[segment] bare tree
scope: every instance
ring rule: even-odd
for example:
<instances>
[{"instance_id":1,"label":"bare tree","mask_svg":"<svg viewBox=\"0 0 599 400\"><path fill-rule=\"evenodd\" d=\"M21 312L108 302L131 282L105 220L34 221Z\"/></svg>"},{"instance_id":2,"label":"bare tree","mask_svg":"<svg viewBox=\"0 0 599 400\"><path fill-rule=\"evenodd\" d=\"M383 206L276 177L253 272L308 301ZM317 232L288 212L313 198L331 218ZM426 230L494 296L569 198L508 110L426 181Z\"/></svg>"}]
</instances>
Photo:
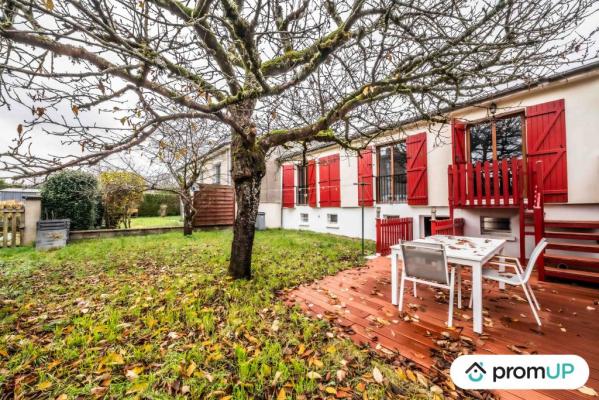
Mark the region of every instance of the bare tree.
<instances>
[{"instance_id":1,"label":"bare tree","mask_svg":"<svg viewBox=\"0 0 599 400\"><path fill-rule=\"evenodd\" d=\"M158 132L136 147L135 151L121 155L121 163L129 170L137 172L146 180L148 188L175 193L180 197L183 206L184 224L183 234L187 236L193 234L193 220L197 211L194 206L194 188L198 183L201 176L207 172L207 164L213 152L228 144L229 133L223 125L204 119L181 119L162 124Z\"/></svg>"},{"instance_id":2,"label":"bare tree","mask_svg":"<svg viewBox=\"0 0 599 400\"><path fill-rule=\"evenodd\" d=\"M517 82L526 82L574 60L587 58L588 38L578 37L573 32L581 21L595 11L594 0L504 0L478 1L412 0L405 2L394 0L255 0L145 0L0 0L2 11L0 18L1 56L3 60L1 102L8 107L19 103L31 109L34 117L17 127L18 135L10 150L1 155L5 168L23 176L41 175L70 165L93 164L108 155L137 145L156 133L163 123L180 119L209 118L229 126L232 150L232 176L235 188L237 208L229 273L236 278L249 278L254 232L266 155L273 147L324 141L351 146L351 139L361 136L368 138L410 116L433 120L439 109ZM41 129L67 143L80 144L82 155L63 157L40 157L27 150L30 138ZM98 124L89 110L115 116L116 123ZM163 112L176 108L183 112Z\"/></svg>"}]
</instances>

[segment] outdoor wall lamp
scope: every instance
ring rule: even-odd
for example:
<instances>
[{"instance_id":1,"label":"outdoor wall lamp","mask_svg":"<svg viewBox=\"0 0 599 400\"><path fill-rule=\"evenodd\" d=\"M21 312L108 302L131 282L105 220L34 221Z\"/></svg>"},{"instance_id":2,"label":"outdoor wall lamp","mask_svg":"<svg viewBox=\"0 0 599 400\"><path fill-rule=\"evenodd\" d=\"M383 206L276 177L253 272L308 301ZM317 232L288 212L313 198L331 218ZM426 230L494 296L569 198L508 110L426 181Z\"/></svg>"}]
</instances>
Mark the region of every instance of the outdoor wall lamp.
<instances>
[{"instance_id":1,"label":"outdoor wall lamp","mask_svg":"<svg viewBox=\"0 0 599 400\"><path fill-rule=\"evenodd\" d=\"M489 112L494 116L497 111L497 104L493 102L492 102L489 107Z\"/></svg>"},{"instance_id":2,"label":"outdoor wall lamp","mask_svg":"<svg viewBox=\"0 0 599 400\"><path fill-rule=\"evenodd\" d=\"M436 207L432 207L431 210L431 219L432 221L436 221L436 215L437 211Z\"/></svg>"}]
</instances>

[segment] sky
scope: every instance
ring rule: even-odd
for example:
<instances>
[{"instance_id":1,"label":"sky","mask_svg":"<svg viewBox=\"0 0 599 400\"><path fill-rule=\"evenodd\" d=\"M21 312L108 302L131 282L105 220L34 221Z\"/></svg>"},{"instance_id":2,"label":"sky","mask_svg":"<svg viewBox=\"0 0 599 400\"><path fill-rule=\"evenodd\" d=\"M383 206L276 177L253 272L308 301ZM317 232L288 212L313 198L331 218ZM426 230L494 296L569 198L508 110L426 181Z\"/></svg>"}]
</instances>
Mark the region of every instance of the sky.
<instances>
[{"instance_id":1,"label":"sky","mask_svg":"<svg viewBox=\"0 0 599 400\"><path fill-rule=\"evenodd\" d=\"M0 152L6 151L17 136L17 126L25 120L32 118L31 110L21 105L15 104L10 111L5 107L0 109ZM61 156L65 156L70 154L77 155L81 154L81 150L78 145L66 146L60 142L58 138L46 134L37 129L33 133L32 150L34 154L42 156L56 155ZM599 28L599 13L595 13L577 28L577 33L585 36ZM96 118L96 122L100 125L114 126L116 122L114 115L108 114L87 115L87 117ZM592 51L595 56L599 55L599 43L595 43L593 47ZM4 171L0 171L0 178L10 176ZM599 35L595 34L595 40L599 40Z\"/></svg>"}]
</instances>

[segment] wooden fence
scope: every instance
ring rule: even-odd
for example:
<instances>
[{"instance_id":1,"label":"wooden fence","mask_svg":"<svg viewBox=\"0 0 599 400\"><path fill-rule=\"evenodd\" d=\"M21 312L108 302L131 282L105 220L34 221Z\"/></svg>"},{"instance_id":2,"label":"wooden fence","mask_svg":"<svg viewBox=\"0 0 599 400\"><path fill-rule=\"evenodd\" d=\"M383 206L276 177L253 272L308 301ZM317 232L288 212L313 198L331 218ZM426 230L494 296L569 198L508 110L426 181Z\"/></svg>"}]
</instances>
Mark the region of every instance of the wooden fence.
<instances>
[{"instance_id":1,"label":"wooden fence","mask_svg":"<svg viewBox=\"0 0 599 400\"><path fill-rule=\"evenodd\" d=\"M194 194L194 207L197 211L194 220L194 227L232 226L235 218L234 190L232 186L209 184L202 184Z\"/></svg>"},{"instance_id":2,"label":"wooden fence","mask_svg":"<svg viewBox=\"0 0 599 400\"><path fill-rule=\"evenodd\" d=\"M390 246L397 244L403 240L413 240L413 218L401 218L395 217L393 218L376 219L376 252L382 255L386 255L390 254Z\"/></svg>"},{"instance_id":3,"label":"wooden fence","mask_svg":"<svg viewBox=\"0 0 599 400\"><path fill-rule=\"evenodd\" d=\"M24 233L24 208L2 208L0 211L0 232L2 236L0 243L1 248L22 246L22 244Z\"/></svg>"},{"instance_id":4,"label":"wooden fence","mask_svg":"<svg viewBox=\"0 0 599 400\"><path fill-rule=\"evenodd\" d=\"M431 235L451 235L464 236L464 226L465 222L463 218L454 218L456 219L436 220L431 222Z\"/></svg>"}]
</instances>

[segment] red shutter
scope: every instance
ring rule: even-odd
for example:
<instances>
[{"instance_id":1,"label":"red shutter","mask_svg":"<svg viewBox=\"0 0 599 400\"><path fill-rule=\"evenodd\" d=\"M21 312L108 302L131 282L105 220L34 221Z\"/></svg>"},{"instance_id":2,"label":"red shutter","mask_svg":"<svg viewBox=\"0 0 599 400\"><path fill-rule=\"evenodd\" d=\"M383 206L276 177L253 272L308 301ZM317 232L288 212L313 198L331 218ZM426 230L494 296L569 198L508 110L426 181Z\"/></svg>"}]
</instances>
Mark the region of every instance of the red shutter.
<instances>
[{"instance_id":1,"label":"red shutter","mask_svg":"<svg viewBox=\"0 0 599 400\"><path fill-rule=\"evenodd\" d=\"M289 165L283 165L282 170L282 195L283 207L292 208L294 207L295 190L294 173L295 169L293 164Z\"/></svg>"},{"instance_id":2,"label":"red shutter","mask_svg":"<svg viewBox=\"0 0 599 400\"><path fill-rule=\"evenodd\" d=\"M340 169L339 154L329 156L320 158L319 161L319 174L320 196L320 207L336 207L340 206Z\"/></svg>"},{"instance_id":3,"label":"red shutter","mask_svg":"<svg viewBox=\"0 0 599 400\"><path fill-rule=\"evenodd\" d=\"M565 110L564 99L527 107L526 114L527 159L530 172L538 161L542 161L544 178L543 182L545 202L568 202L567 183L566 131L565 124Z\"/></svg>"},{"instance_id":4,"label":"red shutter","mask_svg":"<svg viewBox=\"0 0 599 400\"><path fill-rule=\"evenodd\" d=\"M424 205L428 204L427 160L427 154L426 131L415 135L408 136L406 143L407 145L407 178L408 204L413 205Z\"/></svg>"},{"instance_id":5,"label":"red shutter","mask_svg":"<svg viewBox=\"0 0 599 400\"><path fill-rule=\"evenodd\" d=\"M316 175L315 160L310 160L308 163L308 202L310 207L316 207L317 203L316 198L317 198L316 193Z\"/></svg>"},{"instance_id":6,"label":"red shutter","mask_svg":"<svg viewBox=\"0 0 599 400\"><path fill-rule=\"evenodd\" d=\"M327 207L330 205L329 186L329 166L328 161L329 157L323 157L319 159L319 187L320 207Z\"/></svg>"},{"instance_id":7,"label":"red shutter","mask_svg":"<svg viewBox=\"0 0 599 400\"><path fill-rule=\"evenodd\" d=\"M373 152L372 148L367 148L360 152L358 159L358 193L359 205L369 207L373 206L373 164L372 160Z\"/></svg>"},{"instance_id":8,"label":"red shutter","mask_svg":"<svg viewBox=\"0 0 599 400\"><path fill-rule=\"evenodd\" d=\"M340 207L341 203L340 199L340 158L338 153L334 155L330 156L329 163L329 170L330 206L333 207Z\"/></svg>"},{"instance_id":9,"label":"red shutter","mask_svg":"<svg viewBox=\"0 0 599 400\"><path fill-rule=\"evenodd\" d=\"M452 124L452 156L453 164L461 164L466 163L467 159L466 154L466 125L453 119Z\"/></svg>"}]
</instances>

